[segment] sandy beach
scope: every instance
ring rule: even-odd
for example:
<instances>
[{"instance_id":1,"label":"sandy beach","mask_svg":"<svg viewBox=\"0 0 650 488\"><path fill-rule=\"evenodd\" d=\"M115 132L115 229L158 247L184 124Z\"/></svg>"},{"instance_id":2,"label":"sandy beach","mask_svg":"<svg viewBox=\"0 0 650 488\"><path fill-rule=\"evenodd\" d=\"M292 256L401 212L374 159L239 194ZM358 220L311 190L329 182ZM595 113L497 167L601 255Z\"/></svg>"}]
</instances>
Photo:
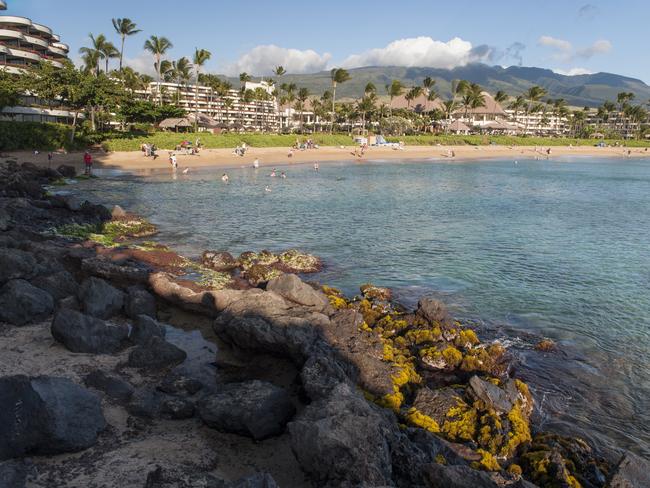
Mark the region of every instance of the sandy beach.
<instances>
[{"instance_id":1,"label":"sandy beach","mask_svg":"<svg viewBox=\"0 0 650 488\"><path fill-rule=\"evenodd\" d=\"M289 148L260 148L250 147L245 156L241 157L233 154L231 149L204 149L197 155L176 154L179 168L208 167L232 168L251 165L255 158L259 159L261 166L294 164L348 160L360 161L395 160L424 160L453 162L470 160L477 161L493 158L532 159L536 157L546 159L546 147L534 146L466 146L406 146L399 150L388 148L369 147L362 159L354 157L355 146L335 147L322 147L318 149L294 151L292 157L288 157ZM134 170L169 168L168 150L160 149L156 160L144 156L141 151L117 152L93 152L94 167L103 169ZM626 159L628 155L628 148L621 147L563 146L552 146L550 159L562 156L599 156ZM79 168L83 168L83 153L79 152L54 153L52 165L71 164ZM8 157L15 157L20 162L30 162L41 165L48 165L46 152L35 154L30 151L8 153ZM650 157L650 152L644 148L630 148L630 157ZM456 155L452 158L448 156L452 151Z\"/></svg>"}]
</instances>

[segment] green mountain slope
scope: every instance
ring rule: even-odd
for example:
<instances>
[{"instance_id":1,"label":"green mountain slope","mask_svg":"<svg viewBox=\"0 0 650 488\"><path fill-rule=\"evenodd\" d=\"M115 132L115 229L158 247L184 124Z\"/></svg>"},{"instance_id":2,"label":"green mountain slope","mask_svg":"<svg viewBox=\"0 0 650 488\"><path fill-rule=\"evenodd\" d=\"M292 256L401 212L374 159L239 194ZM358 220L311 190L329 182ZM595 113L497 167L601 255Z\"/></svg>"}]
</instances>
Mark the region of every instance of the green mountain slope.
<instances>
[{"instance_id":1,"label":"green mountain slope","mask_svg":"<svg viewBox=\"0 0 650 488\"><path fill-rule=\"evenodd\" d=\"M502 90L511 95L517 95L534 85L540 85L547 89L549 98L565 98L570 105L595 107L607 100L615 101L618 92L627 91L634 93L636 103L647 103L650 99L650 87L640 80L610 73L598 73L586 75L568 76L558 74L550 70L531 67L511 67L505 68L480 64L472 64L450 70L430 68L382 67L365 67L350 70L351 80L337 87L337 98L356 98L362 95L365 86L369 81L376 85L380 95L385 93L384 86L395 78L409 86L421 84L423 79L428 76L436 79L436 89L443 98L450 97L451 83L453 79L464 79L478 83L491 93ZM300 87L306 87L314 94L321 94L330 87L329 71L311 74L286 75L279 81L296 83Z\"/></svg>"}]
</instances>

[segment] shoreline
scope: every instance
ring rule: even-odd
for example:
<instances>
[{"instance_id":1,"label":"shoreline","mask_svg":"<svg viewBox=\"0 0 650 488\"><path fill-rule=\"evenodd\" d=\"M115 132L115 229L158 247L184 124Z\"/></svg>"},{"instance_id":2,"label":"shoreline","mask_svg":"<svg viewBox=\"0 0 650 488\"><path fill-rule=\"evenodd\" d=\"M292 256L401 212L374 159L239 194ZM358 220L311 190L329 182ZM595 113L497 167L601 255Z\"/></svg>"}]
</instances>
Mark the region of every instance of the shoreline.
<instances>
[{"instance_id":1,"label":"shoreline","mask_svg":"<svg viewBox=\"0 0 650 488\"><path fill-rule=\"evenodd\" d=\"M361 159L354 156L355 145L340 147L322 147L318 149L296 150L291 158L287 157L289 148L273 147L249 147L245 156L235 156L230 149L204 149L197 155L187 155L176 152L179 169L190 168L229 168L250 167L255 159L259 159L260 167L270 166L308 164L338 161L347 161L358 163L373 161L391 161L395 160L440 163L448 163L474 161L478 162L495 158L528 159L547 159L546 148L539 146L501 146L497 145L475 146L405 146L400 150L388 148L369 147ZM159 148L157 160L145 157L141 151L109 152L98 151L93 153L94 169L111 169L129 171L141 171L151 169L169 169L168 155L169 150ZM629 158L650 157L650 151L643 148L577 146L573 147L561 146L551 146L551 154L548 160L566 156L619 158L623 161ZM34 153L26 151L4 153L6 157L17 159L19 163L29 162L42 166L48 166L47 152ZM62 164L73 165L79 170L83 168L83 152L59 153L55 152L51 166L55 168ZM455 157L451 158L447 156L447 151L455 153Z\"/></svg>"}]
</instances>

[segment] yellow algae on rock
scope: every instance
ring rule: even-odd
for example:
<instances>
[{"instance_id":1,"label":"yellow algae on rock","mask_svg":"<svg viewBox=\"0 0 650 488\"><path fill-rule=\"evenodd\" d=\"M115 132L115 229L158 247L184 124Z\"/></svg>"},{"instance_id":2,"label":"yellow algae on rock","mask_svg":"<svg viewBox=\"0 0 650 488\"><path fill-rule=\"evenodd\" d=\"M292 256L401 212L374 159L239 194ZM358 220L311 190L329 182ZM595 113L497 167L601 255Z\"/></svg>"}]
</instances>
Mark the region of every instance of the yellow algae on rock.
<instances>
[{"instance_id":1,"label":"yellow algae on rock","mask_svg":"<svg viewBox=\"0 0 650 488\"><path fill-rule=\"evenodd\" d=\"M420 427L430 432L435 433L440 432L440 427L436 421L430 417L424 414L418 410L414 407L411 407L407 413L406 418L410 424L415 426Z\"/></svg>"}]
</instances>

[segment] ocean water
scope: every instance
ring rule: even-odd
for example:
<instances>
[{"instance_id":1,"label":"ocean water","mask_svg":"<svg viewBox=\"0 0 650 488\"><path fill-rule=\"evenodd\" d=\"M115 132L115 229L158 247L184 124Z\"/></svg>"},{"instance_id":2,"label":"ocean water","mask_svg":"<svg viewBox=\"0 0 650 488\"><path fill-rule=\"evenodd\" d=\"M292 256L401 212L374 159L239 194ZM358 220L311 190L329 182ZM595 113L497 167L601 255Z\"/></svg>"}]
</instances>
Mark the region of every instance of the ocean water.
<instances>
[{"instance_id":1,"label":"ocean water","mask_svg":"<svg viewBox=\"0 0 650 488\"><path fill-rule=\"evenodd\" d=\"M230 184L220 181L222 170L204 169L174 176L170 171L152 171L136 175L109 175L74 186L97 201L123 206L148 218L162 229L158 239L193 257L206 249L227 250L234 254L249 250L279 250L296 247L324 258L326 269L316 278L354 295L365 281L392 288L398 300L413 306L423 294L442 298L456 316L477 324L484 336L506 340L517 357L515 372L530 383L538 404L537 419L543 426L582 436L599 446L620 446L650 457L650 160L628 159L565 158L548 161L410 162L322 163L317 174L310 165L277 168L289 176L285 179L269 177L270 167L229 169ZM557 353L541 354L531 347L541 337L549 337L561 344Z\"/></svg>"}]
</instances>

